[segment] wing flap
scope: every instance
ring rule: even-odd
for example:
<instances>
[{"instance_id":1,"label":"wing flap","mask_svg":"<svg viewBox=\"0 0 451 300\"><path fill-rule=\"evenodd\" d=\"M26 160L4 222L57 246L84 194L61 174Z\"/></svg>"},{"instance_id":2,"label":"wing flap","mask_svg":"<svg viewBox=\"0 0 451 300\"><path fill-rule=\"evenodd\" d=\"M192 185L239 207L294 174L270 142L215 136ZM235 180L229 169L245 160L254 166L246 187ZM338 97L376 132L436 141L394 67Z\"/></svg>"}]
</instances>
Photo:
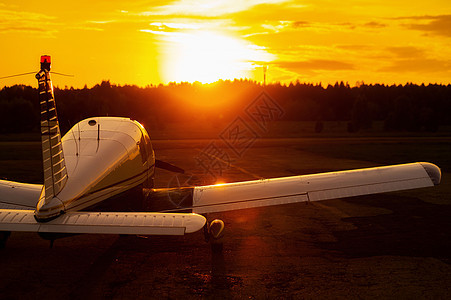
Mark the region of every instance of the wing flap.
<instances>
[{"instance_id":1,"label":"wing flap","mask_svg":"<svg viewBox=\"0 0 451 300\"><path fill-rule=\"evenodd\" d=\"M195 214L177 213L158 213L136 212L69 212L51 221L44 223L37 222L34 217L34 211L30 210L9 210L5 209L0 211L0 231L19 231L55 233L78 233L113 234L131 234L154 235L182 235L200 230L204 225L206 220L203 216Z\"/></svg>"},{"instance_id":2,"label":"wing flap","mask_svg":"<svg viewBox=\"0 0 451 300\"><path fill-rule=\"evenodd\" d=\"M193 200L193 213L207 213L238 209L308 201L315 201L363 195L395 191L432 186L440 182L440 169L435 165L428 163L413 163L408 164L344 171L327 173L260 180L198 187L194 187Z\"/></svg>"},{"instance_id":3,"label":"wing flap","mask_svg":"<svg viewBox=\"0 0 451 300\"><path fill-rule=\"evenodd\" d=\"M297 195L292 195L276 197L270 197L261 199L257 198L253 199L248 199L241 201L236 201L225 203L213 204L198 206L193 206L193 212L200 213L207 213L225 211L243 209L276 205L289 204L291 203L304 202L309 200L307 194L299 194Z\"/></svg>"}]
</instances>

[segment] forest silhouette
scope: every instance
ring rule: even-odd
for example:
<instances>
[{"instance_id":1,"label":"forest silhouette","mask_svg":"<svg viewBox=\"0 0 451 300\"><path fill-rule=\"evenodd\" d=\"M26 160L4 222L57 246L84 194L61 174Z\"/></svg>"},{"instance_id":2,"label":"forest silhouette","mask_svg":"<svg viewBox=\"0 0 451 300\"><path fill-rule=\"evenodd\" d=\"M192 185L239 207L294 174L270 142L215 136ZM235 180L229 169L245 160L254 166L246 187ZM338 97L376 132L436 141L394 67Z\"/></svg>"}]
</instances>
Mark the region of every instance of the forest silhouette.
<instances>
[{"instance_id":1,"label":"forest silhouette","mask_svg":"<svg viewBox=\"0 0 451 300\"><path fill-rule=\"evenodd\" d=\"M372 85L362 84L352 87L342 82L324 87L320 84L304 84L299 82L286 85L277 83L264 86L256 82L247 80L221 81L212 84L184 83L142 87L130 85L120 86L104 81L91 88L55 88L55 99L63 133L79 121L88 117L103 116L121 116L139 120L148 128L161 130L171 123L189 123L195 126L212 126L216 128L224 127L245 110L248 105L264 90L282 109L284 113L281 121L304 121L315 122L314 130L319 134L323 128L323 122L334 121L347 122L347 132L355 132L370 129L375 121L382 121L384 131L435 132L442 126L451 125L451 85L423 84L388 85L378 84ZM36 131L39 124L39 108L37 88L21 85L15 85L10 87L4 87L0 92L0 132L5 133Z\"/></svg>"}]
</instances>

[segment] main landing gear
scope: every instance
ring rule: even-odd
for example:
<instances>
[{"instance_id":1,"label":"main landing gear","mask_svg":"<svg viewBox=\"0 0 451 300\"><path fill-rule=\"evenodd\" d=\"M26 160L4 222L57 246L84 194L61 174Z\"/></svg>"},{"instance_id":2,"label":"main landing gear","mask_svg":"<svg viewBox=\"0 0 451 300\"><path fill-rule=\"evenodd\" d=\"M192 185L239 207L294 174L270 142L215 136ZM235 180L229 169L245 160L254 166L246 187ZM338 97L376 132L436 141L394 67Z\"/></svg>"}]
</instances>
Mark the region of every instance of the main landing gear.
<instances>
[{"instance_id":1,"label":"main landing gear","mask_svg":"<svg viewBox=\"0 0 451 300\"><path fill-rule=\"evenodd\" d=\"M11 232L9 231L0 231L0 249L4 248L6 245L7 240L11 234Z\"/></svg>"},{"instance_id":2,"label":"main landing gear","mask_svg":"<svg viewBox=\"0 0 451 300\"><path fill-rule=\"evenodd\" d=\"M219 219L216 219L210 222L207 221L204 227L204 233L205 241L210 243L212 251L213 252L215 253L222 252L223 246L223 241L222 239L224 235L224 230L225 226L223 221Z\"/></svg>"}]
</instances>

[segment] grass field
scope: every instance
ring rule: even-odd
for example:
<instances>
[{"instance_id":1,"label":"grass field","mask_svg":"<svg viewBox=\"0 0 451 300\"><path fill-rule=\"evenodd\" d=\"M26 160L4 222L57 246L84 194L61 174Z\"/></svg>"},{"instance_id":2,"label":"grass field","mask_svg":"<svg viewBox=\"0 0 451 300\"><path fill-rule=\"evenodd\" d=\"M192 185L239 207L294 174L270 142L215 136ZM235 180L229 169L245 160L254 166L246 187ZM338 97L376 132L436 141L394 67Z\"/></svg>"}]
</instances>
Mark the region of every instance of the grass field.
<instances>
[{"instance_id":1,"label":"grass field","mask_svg":"<svg viewBox=\"0 0 451 300\"><path fill-rule=\"evenodd\" d=\"M319 155L341 159L346 159L366 161L378 164L394 164L421 161L436 163L445 173L451 171L451 137L420 137L336 137L278 138L259 138L252 148L259 148L269 144L277 143L282 146ZM3 141L0 141L0 178L19 181L37 183L42 182L41 157L41 146L35 135L10 135L6 139L3 135ZM172 141L168 140L153 140L157 158L161 158L158 153L159 149L189 147L183 140L177 139ZM201 139L196 143L190 143L199 151L213 140L209 139ZM167 161L179 161L177 157L164 156ZM191 156L197 156L194 151Z\"/></svg>"},{"instance_id":2,"label":"grass field","mask_svg":"<svg viewBox=\"0 0 451 300\"><path fill-rule=\"evenodd\" d=\"M451 138L445 137L403 137L381 138L363 138L351 138L321 139L313 140L309 143L299 147L300 149L314 153L340 158L371 161L383 164L393 164L418 161L432 162L440 166L442 170L447 172L451 170Z\"/></svg>"}]
</instances>

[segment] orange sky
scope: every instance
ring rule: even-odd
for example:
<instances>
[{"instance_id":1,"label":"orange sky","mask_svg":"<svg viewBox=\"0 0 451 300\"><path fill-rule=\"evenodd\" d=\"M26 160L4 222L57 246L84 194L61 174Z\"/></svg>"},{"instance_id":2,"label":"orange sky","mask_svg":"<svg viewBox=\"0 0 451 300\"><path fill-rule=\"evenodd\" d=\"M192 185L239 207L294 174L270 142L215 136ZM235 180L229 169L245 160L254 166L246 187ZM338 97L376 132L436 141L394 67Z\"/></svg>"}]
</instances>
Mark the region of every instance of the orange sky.
<instances>
[{"instance_id":1,"label":"orange sky","mask_svg":"<svg viewBox=\"0 0 451 300\"><path fill-rule=\"evenodd\" d=\"M269 82L280 81L284 83L296 81L326 84L344 80L353 85L358 81L369 83L451 83L451 1L347 1L223 0L219 1L199 0L153 1L82 0L76 1L0 1L0 52L3 58L0 77L18 73L38 71L40 54L52 55L52 71L74 74L74 79L54 75L54 84L58 86L90 87L107 79L116 84L136 84L142 86L169 82L192 81L211 82L219 79L248 78L259 81L263 79L263 66L268 66L267 77ZM0 86L23 83L36 86L33 75L9 79L1 79Z\"/></svg>"}]
</instances>

